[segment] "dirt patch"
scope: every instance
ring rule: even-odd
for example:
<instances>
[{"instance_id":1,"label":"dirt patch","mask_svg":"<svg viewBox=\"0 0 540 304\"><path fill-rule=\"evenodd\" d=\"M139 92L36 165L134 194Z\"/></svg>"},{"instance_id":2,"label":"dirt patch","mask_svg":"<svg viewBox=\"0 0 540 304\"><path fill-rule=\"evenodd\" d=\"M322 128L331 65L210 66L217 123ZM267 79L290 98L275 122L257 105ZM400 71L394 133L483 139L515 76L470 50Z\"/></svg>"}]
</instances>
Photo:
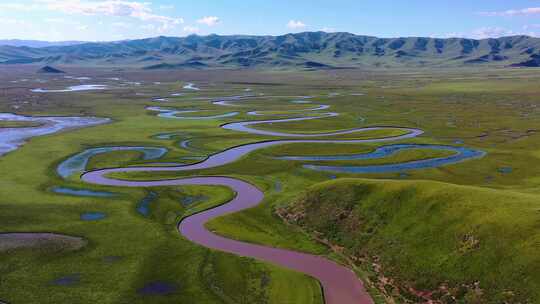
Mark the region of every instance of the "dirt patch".
<instances>
[{"instance_id":1,"label":"dirt patch","mask_svg":"<svg viewBox=\"0 0 540 304\"><path fill-rule=\"evenodd\" d=\"M80 237L76 237L52 233L2 233L0 236L0 253L11 251L13 250L26 249L47 248L53 250L79 250L87 244L86 240Z\"/></svg>"}]
</instances>

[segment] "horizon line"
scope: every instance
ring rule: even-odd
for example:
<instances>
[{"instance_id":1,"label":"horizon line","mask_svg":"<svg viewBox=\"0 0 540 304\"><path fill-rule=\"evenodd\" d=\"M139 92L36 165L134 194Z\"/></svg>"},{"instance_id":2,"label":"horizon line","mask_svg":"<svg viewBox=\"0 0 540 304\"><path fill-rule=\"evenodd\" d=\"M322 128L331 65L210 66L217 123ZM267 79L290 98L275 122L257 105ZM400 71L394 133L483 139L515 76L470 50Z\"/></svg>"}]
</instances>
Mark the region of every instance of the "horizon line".
<instances>
[{"instance_id":1,"label":"horizon line","mask_svg":"<svg viewBox=\"0 0 540 304\"><path fill-rule=\"evenodd\" d=\"M291 32L277 35L265 34L260 35L252 34L219 34L213 33L205 35L201 35L194 33L189 35L183 36L165 35L151 36L140 38L113 40L44 40L36 39L14 38L0 38L0 41L28 41L52 43L74 43L78 44L91 43L110 43L128 41L143 40L162 37L169 38L186 38L194 36L199 37L219 36L222 37L242 36L253 37L276 37L292 35L296 35L310 33L342 34L349 34L359 36L382 39L418 38L441 39L445 40L448 39L465 39L482 41L480 40L498 39L515 37L540 38L528 35L519 34L496 37L477 38L473 38L461 36L440 37L430 36L402 36L386 37L362 34L356 34L351 32L343 31L330 32L324 31L304 31L302 32Z\"/></svg>"}]
</instances>

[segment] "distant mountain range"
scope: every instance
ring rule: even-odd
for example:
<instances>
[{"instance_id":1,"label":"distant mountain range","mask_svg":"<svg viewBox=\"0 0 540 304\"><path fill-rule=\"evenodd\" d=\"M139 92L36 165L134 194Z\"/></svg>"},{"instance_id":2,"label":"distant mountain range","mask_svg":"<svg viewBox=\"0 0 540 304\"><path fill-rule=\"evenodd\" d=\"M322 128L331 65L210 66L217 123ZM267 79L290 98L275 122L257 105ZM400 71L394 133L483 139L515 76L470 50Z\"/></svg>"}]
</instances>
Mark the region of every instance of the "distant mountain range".
<instances>
[{"instance_id":1,"label":"distant mountain range","mask_svg":"<svg viewBox=\"0 0 540 304\"><path fill-rule=\"evenodd\" d=\"M224 36L219 35L178 37L161 37L113 42L103 42L48 46L38 48L25 46L0 46L0 64L24 64L132 67L147 69L196 69L219 68L289 68L312 69L366 68L381 67L389 68L398 67L504 67L508 66L523 67L540 67L540 39L526 36L516 36L479 40L460 38L445 39L416 37L398 38L381 38L344 33L305 32L278 36L244 36L240 35Z\"/></svg>"},{"instance_id":2,"label":"distant mountain range","mask_svg":"<svg viewBox=\"0 0 540 304\"><path fill-rule=\"evenodd\" d=\"M12 46L21 47L23 46L37 48L53 46L60 46L73 45L85 43L86 42L80 41L64 41L54 42L35 40L25 40L13 39L10 39L6 40L0 40L0 46Z\"/></svg>"}]
</instances>

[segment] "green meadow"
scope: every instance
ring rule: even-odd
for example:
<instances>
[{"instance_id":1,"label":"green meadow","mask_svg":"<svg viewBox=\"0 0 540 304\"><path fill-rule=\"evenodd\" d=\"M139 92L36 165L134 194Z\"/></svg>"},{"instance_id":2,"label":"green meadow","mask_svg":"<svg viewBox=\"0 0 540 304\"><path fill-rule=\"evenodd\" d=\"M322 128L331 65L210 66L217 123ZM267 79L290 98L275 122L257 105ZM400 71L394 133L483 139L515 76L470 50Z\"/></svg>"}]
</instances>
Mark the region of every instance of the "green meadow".
<instances>
[{"instance_id":1,"label":"green meadow","mask_svg":"<svg viewBox=\"0 0 540 304\"><path fill-rule=\"evenodd\" d=\"M178 233L177 224L185 217L230 201L235 194L228 188L204 186L159 187L150 189L109 187L85 184L76 176L64 181L56 172L57 166L67 158L88 148L110 146L143 146L168 148L168 153L158 160L143 160L140 152L119 151L96 155L89 160L87 170L161 163L194 163L207 156L238 145L279 138L220 129L227 122L297 117L322 103L332 106L328 110L308 111L305 115L329 112L341 113L340 117L274 124L257 125L253 128L292 133L315 133L370 126L394 126L420 128L426 133L417 138L381 143L351 144L288 144L255 151L232 163L215 168L185 172L117 173L113 177L134 180L167 179L191 176L232 176L254 184L266 194L263 203L255 208L216 219L206 227L229 238L327 256L354 269L378 303L420 303L431 299L445 303L540 303L540 226L540 75L533 70L466 71L462 70L368 73L344 70L332 72L244 72L217 71L211 75L194 71L189 79L184 72L176 80L159 72L134 73L133 77L165 78L159 86L145 81L142 86L91 92L32 94L34 102L19 104L18 115L61 115L111 117L108 124L33 138L17 150L0 157L0 233L23 232L52 232L85 238L89 243L78 251L46 248L0 251L0 301L11 303L324 303L319 283L313 278L266 263L216 251L193 244ZM451 152L416 148L379 159L343 161L303 161L277 160L279 156L366 154L383 145L397 143L437 144L463 146L488 152L484 157L441 167L396 173L353 174L311 171L304 164L347 166L391 164L449 156ZM181 115L193 117L216 115L237 111L239 116L204 121L160 118L146 106L159 106L181 110L205 110ZM402 135L400 130L377 130L316 139L368 139ZM247 87L254 93L264 93L266 98L247 98L227 107L212 104L208 98L243 94ZM85 197L52 192L55 186L113 193L113 197ZM0 95L0 112L12 112L20 91ZM196 83L203 90L171 98L187 81ZM155 282L167 285L169 291L158 294L144 292ZM84 221L80 216L91 211L106 214L102 220ZM32 126L9 121L0 123L0 128ZM305 104L292 103L296 96L314 96ZM167 97L169 102L152 102L153 95ZM269 116L246 115L255 109ZM159 139L158 134L173 134L168 139ZM145 211L141 212L141 202L148 198ZM188 149L180 144L190 139Z\"/></svg>"},{"instance_id":2,"label":"green meadow","mask_svg":"<svg viewBox=\"0 0 540 304\"><path fill-rule=\"evenodd\" d=\"M0 121L0 128L16 128L35 127L41 125L41 124L36 122L16 121Z\"/></svg>"}]
</instances>

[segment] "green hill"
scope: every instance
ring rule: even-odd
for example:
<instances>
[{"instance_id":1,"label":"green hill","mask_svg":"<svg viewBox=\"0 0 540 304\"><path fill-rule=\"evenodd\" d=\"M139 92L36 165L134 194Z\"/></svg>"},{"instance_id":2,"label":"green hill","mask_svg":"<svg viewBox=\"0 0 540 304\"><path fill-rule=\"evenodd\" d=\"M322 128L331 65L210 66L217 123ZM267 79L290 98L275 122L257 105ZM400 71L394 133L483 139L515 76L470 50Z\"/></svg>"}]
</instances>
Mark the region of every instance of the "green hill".
<instances>
[{"instance_id":1,"label":"green hill","mask_svg":"<svg viewBox=\"0 0 540 304\"><path fill-rule=\"evenodd\" d=\"M333 243L344 247L352 257L367 259L381 264L382 275L405 283L398 287L405 291L412 287L420 291L434 291L431 297L447 303L527 303L540 298L540 257L538 253L540 242L540 201L538 196L507 191L463 186L427 181L373 181L361 179L342 179L316 185L286 210L287 218L312 232L317 232ZM449 299L456 296L457 302ZM396 287L386 287L390 290Z\"/></svg>"},{"instance_id":2,"label":"green hill","mask_svg":"<svg viewBox=\"0 0 540 304\"><path fill-rule=\"evenodd\" d=\"M279 36L243 36L239 35L223 36L218 35L178 37L158 37L145 39L34 48L28 47L0 46L0 64L46 64L112 66L128 66L153 69L160 68L258 68L283 67L313 69L377 67L450 67L479 66L502 67L506 66L523 67L537 67L540 63L540 39L524 36L517 36L479 40L459 38L442 39L417 37L397 38L381 38L343 33L306 32Z\"/></svg>"}]
</instances>

